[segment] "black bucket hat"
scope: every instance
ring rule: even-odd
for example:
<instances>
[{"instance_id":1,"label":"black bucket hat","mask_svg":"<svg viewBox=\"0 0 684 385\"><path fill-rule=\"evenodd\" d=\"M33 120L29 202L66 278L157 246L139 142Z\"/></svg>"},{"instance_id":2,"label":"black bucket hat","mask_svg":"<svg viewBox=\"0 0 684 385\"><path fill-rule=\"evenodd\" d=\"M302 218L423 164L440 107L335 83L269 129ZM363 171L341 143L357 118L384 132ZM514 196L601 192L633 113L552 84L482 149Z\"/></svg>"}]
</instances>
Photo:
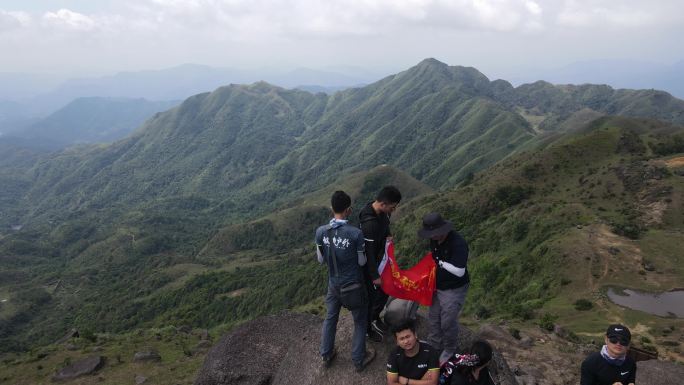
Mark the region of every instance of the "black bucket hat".
<instances>
[{"instance_id":1,"label":"black bucket hat","mask_svg":"<svg viewBox=\"0 0 684 385\"><path fill-rule=\"evenodd\" d=\"M430 238L447 234L453 227L452 223L443 219L439 213L432 212L427 214L423 217L423 226L418 232L418 236L422 238Z\"/></svg>"}]
</instances>

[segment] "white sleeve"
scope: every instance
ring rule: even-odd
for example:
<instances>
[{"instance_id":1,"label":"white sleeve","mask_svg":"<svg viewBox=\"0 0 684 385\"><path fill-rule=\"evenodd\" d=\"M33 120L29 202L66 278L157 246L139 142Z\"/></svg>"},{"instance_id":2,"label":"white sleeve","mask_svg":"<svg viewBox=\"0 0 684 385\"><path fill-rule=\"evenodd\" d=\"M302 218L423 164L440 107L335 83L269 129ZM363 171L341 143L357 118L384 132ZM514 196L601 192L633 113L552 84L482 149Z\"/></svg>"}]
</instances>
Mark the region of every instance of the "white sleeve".
<instances>
[{"instance_id":1,"label":"white sleeve","mask_svg":"<svg viewBox=\"0 0 684 385\"><path fill-rule=\"evenodd\" d=\"M464 276L465 272L465 268L459 268L450 263L442 261L439 261L439 266L455 276L460 277Z\"/></svg>"}]
</instances>

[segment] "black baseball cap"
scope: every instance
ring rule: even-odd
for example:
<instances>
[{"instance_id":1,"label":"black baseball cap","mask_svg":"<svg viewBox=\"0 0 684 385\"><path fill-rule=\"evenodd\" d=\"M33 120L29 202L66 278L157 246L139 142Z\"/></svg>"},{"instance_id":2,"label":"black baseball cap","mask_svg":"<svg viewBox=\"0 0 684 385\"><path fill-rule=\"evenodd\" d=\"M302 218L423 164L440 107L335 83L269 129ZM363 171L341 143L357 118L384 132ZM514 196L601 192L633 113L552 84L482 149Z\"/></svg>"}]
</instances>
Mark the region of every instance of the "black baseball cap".
<instances>
[{"instance_id":1,"label":"black baseball cap","mask_svg":"<svg viewBox=\"0 0 684 385\"><path fill-rule=\"evenodd\" d=\"M606 334L607 338L615 337L619 338L623 342L629 343L631 339L631 335L630 331L626 326L619 324L613 324L608 327Z\"/></svg>"}]
</instances>

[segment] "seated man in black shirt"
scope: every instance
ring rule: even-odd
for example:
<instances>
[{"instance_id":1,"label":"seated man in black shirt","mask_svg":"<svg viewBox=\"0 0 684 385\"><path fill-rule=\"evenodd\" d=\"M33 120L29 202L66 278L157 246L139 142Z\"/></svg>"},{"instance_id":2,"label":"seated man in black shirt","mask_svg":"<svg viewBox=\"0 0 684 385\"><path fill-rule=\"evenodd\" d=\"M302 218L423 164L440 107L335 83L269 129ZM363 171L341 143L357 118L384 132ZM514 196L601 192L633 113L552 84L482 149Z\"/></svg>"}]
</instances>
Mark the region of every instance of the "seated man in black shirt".
<instances>
[{"instance_id":1,"label":"seated man in black shirt","mask_svg":"<svg viewBox=\"0 0 684 385\"><path fill-rule=\"evenodd\" d=\"M608 327L605 338L605 343L600 352L595 352L589 355L583 362L581 366L581 385L634 385L636 376L636 363L627 354L631 338L631 334L629 330L625 325L615 324Z\"/></svg>"},{"instance_id":2,"label":"seated man in black shirt","mask_svg":"<svg viewBox=\"0 0 684 385\"><path fill-rule=\"evenodd\" d=\"M409 320L392 328L392 332L398 345L395 351L389 355L387 365L387 385L436 385L438 380L439 372L439 352L435 350L432 346L418 340L415 330L415 324Z\"/></svg>"}]
</instances>

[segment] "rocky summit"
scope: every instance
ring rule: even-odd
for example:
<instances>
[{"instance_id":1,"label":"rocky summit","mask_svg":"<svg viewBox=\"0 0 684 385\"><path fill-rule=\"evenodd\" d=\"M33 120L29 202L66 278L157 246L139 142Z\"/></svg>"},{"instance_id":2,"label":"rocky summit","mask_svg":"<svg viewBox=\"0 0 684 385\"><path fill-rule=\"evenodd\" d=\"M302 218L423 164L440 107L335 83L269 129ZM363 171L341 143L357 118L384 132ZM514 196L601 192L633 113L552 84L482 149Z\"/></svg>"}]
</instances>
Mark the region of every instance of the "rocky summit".
<instances>
[{"instance_id":1,"label":"rocky summit","mask_svg":"<svg viewBox=\"0 0 684 385\"><path fill-rule=\"evenodd\" d=\"M278 385L352 383L366 385L382 383L385 378L386 360L395 345L393 339L387 339L382 343L370 343L366 346L376 349L376 357L362 373L356 373L351 360L351 337L353 326L350 312L342 312L338 326L336 342L337 355L330 368L324 368L318 350L322 320L314 315L284 312L276 315L259 318L243 325L221 339L210 351L195 381L194 385ZM516 384L515 378L503 357L496 351L490 369L498 384L505 385ZM463 327L460 336L462 346L467 348L477 335ZM418 336L425 336L427 324L423 318L419 318L418 327Z\"/></svg>"}]
</instances>

